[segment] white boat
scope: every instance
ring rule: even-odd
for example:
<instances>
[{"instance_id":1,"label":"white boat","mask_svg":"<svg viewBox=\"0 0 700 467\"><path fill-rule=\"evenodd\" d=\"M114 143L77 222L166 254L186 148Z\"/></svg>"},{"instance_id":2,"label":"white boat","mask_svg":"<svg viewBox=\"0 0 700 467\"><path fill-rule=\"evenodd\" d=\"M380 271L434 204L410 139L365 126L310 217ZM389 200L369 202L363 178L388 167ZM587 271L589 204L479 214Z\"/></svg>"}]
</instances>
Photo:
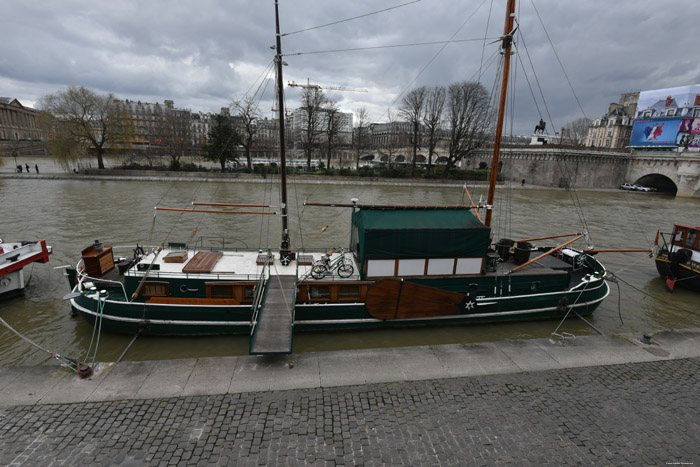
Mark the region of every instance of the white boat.
<instances>
[{"instance_id":1,"label":"white boat","mask_svg":"<svg viewBox=\"0 0 700 467\"><path fill-rule=\"evenodd\" d=\"M52 248L46 245L46 240L13 242L4 242L0 238L0 299L2 299L24 294L25 283L24 272L24 267L32 263L37 262L44 263L49 261L49 257L52 253Z\"/></svg>"}]
</instances>

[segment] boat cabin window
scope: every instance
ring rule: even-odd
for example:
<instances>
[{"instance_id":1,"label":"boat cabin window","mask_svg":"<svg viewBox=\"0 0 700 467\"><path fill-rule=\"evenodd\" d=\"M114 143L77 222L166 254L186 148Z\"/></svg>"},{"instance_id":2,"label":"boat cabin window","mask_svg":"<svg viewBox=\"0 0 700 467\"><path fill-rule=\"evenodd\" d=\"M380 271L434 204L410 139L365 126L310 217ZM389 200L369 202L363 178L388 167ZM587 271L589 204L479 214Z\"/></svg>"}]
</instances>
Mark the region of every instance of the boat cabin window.
<instances>
[{"instance_id":1,"label":"boat cabin window","mask_svg":"<svg viewBox=\"0 0 700 467\"><path fill-rule=\"evenodd\" d=\"M690 248L695 248L695 246L697 238L697 231L691 228L686 236L685 243L685 245Z\"/></svg>"},{"instance_id":2,"label":"boat cabin window","mask_svg":"<svg viewBox=\"0 0 700 467\"><path fill-rule=\"evenodd\" d=\"M166 297L170 296L169 288L170 284L167 282L162 282L148 281L144 283L140 294L144 297Z\"/></svg>"},{"instance_id":3,"label":"boat cabin window","mask_svg":"<svg viewBox=\"0 0 700 467\"><path fill-rule=\"evenodd\" d=\"M359 300L360 298L359 286L355 285L340 285L338 288L338 300Z\"/></svg>"},{"instance_id":4,"label":"boat cabin window","mask_svg":"<svg viewBox=\"0 0 700 467\"><path fill-rule=\"evenodd\" d=\"M310 300L317 299L330 299L330 286L309 286L308 291Z\"/></svg>"},{"instance_id":5,"label":"boat cabin window","mask_svg":"<svg viewBox=\"0 0 700 467\"><path fill-rule=\"evenodd\" d=\"M248 300L252 301L254 299L255 291L255 286L251 285L247 286L245 286L244 291L244 300Z\"/></svg>"},{"instance_id":6,"label":"boat cabin window","mask_svg":"<svg viewBox=\"0 0 700 467\"><path fill-rule=\"evenodd\" d=\"M234 298L234 287L231 285L208 285L210 293L210 298Z\"/></svg>"}]
</instances>

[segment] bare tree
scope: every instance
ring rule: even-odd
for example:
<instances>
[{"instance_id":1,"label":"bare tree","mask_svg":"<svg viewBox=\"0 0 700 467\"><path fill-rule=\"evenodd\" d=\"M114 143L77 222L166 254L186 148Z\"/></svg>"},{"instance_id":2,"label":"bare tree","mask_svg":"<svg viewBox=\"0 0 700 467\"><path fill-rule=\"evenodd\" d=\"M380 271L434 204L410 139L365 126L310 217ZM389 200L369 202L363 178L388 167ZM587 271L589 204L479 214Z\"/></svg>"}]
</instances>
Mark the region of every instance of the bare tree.
<instances>
[{"instance_id":1,"label":"bare tree","mask_svg":"<svg viewBox=\"0 0 700 467\"><path fill-rule=\"evenodd\" d=\"M574 146L584 146L588 136L588 131L591 125L591 120L585 117L581 117L565 125L562 129L561 138L562 136L562 144L568 143Z\"/></svg>"},{"instance_id":2,"label":"bare tree","mask_svg":"<svg viewBox=\"0 0 700 467\"><path fill-rule=\"evenodd\" d=\"M75 159L93 152L97 159L99 169L104 169L104 155L111 150L116 151L125 149L134 135L134 129L128 114L121 108L112 94L102 95L82 86L70 86L64 91L46 95L39 99L39 107L45 113L39 120L49 135L49 145L53 154L63 160Z\"/></svg>"},{"instance_id":3,"label":"bare tree","mask_svg":"<svg viewBox=\"0 0 700 467\"><path fill-rule=\"evenodd\" d=\"M385 125L386 130L379 136L380 140L380 146L387 152L389 165L391 165L397 148L399 145L399 126L396 117L396 112L389 108L387 111L387 119L388 121Z\"/></svg>"},{"instance_id":4,"label":"bare tree","mask_svg":"<svg viewBox=\"0 0 700 467\"><path fill-rule=\"evenodd\" d=\"M411 123L412 131L411 143L413 150L411 175L413 175L415 171L417 152L421 142L420 140L421 126L427 91L427 87L423 86L412 90L403 98L401 107L399 113L405 120Z\"/></svg>"},{"instance_id":5,"label":"bare tree","mask_svg":"<svg viewBox=\"0 0 700 467\"><path fill-rule=\"evenodd\" d=\"M257 139L257 135L259 128L256 121L262 117L259 108L259 103L253 97L249 96L240 99L234 100L230 106L231 110L233 111L234 115L238 117L241 124L241 144L244 148L246 161L248 170L252 170L251 151Z\"/></svg>"},{"instance_id":6,"label":"bare tree","mask_svg":"<svg viewBox=\"0 0 700 467\"><path fill-rule=\"evenodd\" d=\"M448 160L443 174L446 176L450 168L454 167L456 163L469 156L476 150L484 146L488 138L488 131L490 122L489 115L489 96L487 91L480 83L463 81L450 84L447 93L447 116L450 134Z\"/></svg>"},{"instance_id":7,"label":"bare tree","mask_svg":"<svg viewBox=\"0 0 700 467\"><path fill-rule=\"evenodd\" d=\"M331 163L332 151L336 145L339 132L339 112L340 110L335 101L327 101L323 106L322 111L326 117L324 122L324 131L326 139L327 149L327 163L326 167L330 168Z\"/></svg>"},{"instance_id":8,"label":"bare tree","mask_svg":"<svg viewBox=\"0 0 700 467\"><path fill-rule=\"evenodd\" d=\"M206 158L219 163L221 167L221 173L225 172L227 162L232 161L237 162L237 157L235 151L235 146L240 143L240 138L227 115L217 114L214 122L209 131Z\"/></svg>"},{"instance_id":9,"label":"bare tree","mask_svg":"<svg viewBox=\"0 0 700 467\"><path fill-rule=\"evenodd\" d=\"M358 109L357 114L357 125L356 138L355 145L357 153L356 164L356 171L359 171L360 157L361 151L366 144L365 138L366 134L365 134L368 129L369 121L368 110L363 106Z\"/></svg>"},{"instance_id":10,"label":"bare tree","mask_svg":"<svg viewBox=\"0 0 700 467\"><path fill-rule=\"evenodd\" d=\"M304 112L303 117L304 118L302 126L301 143L307 158L307 170L311 170L311 160L314 148L318 143L319 137L323 132L321 113L321 109L326 100L325 96L320 88L312 87L305 87L301 94L301 108Z\"/></svg>"},{"instance_id":11,"label":"bare tree","mask_svg":"<svg viewBox=\"0 0 700 467\"><path fill-rule=\"evenodd\" d=\"M435 86L427 89L425 111L423 117L423 124L425 124L428 149L428 169L432 171L432 158L439 139L439 135L442 125L442 119L446 96L446 89L442 86Z\"/></svg>"}]
</instances>

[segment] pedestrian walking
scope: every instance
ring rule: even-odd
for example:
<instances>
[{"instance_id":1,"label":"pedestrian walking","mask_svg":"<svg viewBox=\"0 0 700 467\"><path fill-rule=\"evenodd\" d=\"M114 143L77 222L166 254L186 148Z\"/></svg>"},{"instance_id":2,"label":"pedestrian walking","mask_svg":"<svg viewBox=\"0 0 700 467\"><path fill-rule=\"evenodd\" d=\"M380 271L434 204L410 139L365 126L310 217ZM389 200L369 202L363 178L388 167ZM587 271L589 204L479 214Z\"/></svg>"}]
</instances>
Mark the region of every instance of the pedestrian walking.
<instances>
[{"instance_id":1,"label":"pedestrian walking","mask_svg":"<svg viewBox=\"0 0 700 467\"><path fill-rule=\"evenodd\" d=\"M35 164L35 169L37 174L39 174L38 164Z\"/></svg>"},{"instance_id":2,"label":"pedestrian walking","mask_svg":"<svg viewBox=\"0 0 700 467\"><path fill-rule=\"evenodd\" d=\"M28 163L25 163L27 173L30 173L30 167Z\"/></svg>"}]
</instances>

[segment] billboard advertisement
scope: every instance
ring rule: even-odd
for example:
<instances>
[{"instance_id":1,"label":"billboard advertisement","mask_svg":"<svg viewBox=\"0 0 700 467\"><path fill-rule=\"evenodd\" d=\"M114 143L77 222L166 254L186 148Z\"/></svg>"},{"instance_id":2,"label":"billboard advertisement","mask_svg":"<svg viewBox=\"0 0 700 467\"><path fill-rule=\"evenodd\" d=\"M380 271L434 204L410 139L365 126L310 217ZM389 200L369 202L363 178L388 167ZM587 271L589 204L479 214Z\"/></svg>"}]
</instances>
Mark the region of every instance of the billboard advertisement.
<instances>
[{"instance_id":1,"label":"billboard advertisement","mask_svg":"<svg viewBox=\"0 0 700 467\"><path fill-rule=\"evenodd\" d=\"M700 104L700 85L690 85L678 87L653 90L640 92L637 107L635 118L656 118L670 116L680 116L693 117L691 110Z\"/></svg>"},{"instance_id":2,"label":"billboard advertisement","mask_svg":"<svg viewBox=\"0 0 700 467\"><path fill-rule=\"evenodd\" d=\"M646 119L635 120L632 129L629 146L636 147L673 147L677 146L677 139L682 120L679 116L678 118Z\"/></svg>"}]
</instances>

